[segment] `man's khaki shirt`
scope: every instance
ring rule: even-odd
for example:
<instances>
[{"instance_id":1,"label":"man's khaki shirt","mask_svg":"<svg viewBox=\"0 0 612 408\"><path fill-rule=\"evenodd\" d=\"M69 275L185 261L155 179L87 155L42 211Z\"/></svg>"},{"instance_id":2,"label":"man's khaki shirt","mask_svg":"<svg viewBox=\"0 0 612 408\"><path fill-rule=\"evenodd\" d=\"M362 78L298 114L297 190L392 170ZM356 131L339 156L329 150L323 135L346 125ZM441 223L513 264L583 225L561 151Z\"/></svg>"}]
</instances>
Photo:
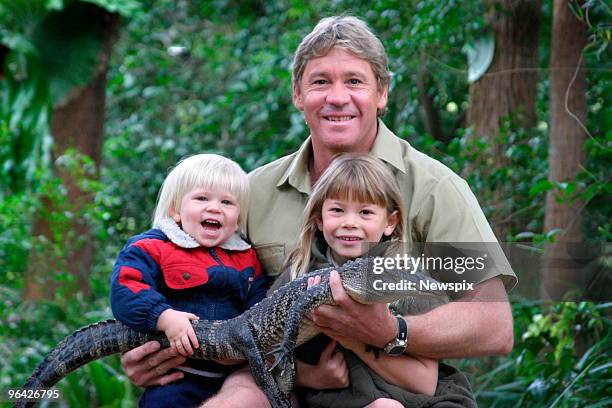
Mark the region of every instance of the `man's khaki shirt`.
<instances>
[{"instance_id":1,"label":"man's khaki shirt","mask_svg":"<svg viewBox=\"0 0 612 408\"><path fill-rule=\"evenodd\" d=\"M370 154L384 161L391 168L398 182L405 204L405 241L424 243L443 242L454 243L497 243L496 238L477 201L466 182L443 164L416 150L406 141L397 137L380 120L378 133ZM309 164L313 153L310 136L296 152L260 167L250 173L251 194L247 226L248 236L253 245L266 272L274 279L279 273L281 265L288 252L295 247L303 220L303 212L311 190ZM501 276L508 291L516 284L516 277L502 251L492 250L493 267L477 276L470 276L469 281L478 283L495 276ZM457 280L458 276L438 276L441 281Z\"/></svg>"}]
</instances>

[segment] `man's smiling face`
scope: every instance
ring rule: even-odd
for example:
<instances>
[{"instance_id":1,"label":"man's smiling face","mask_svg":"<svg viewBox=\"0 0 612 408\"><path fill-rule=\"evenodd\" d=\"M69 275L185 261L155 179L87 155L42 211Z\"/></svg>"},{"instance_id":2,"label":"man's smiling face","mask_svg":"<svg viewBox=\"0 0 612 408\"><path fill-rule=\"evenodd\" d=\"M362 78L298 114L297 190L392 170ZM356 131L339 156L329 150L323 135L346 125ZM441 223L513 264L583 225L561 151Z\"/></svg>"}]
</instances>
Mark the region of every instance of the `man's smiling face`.
<instances>
[{"instance_id":1,"label":"man's smiling face","mask_svg":"<svg viewBox=\"0 0 612 408\"><path fill-rule=\"evenodd\" d=\"M325 149L331 153L344 152L366 152L370 150L377 133L377 110L385 108L387 101L387 89L380 90L372 68L367 61L342 48L333 48L327 55L310 60L306 66L299 85L294 87L294 105L303 112L311 132L313 145Z\"/></svg>"}]
</instances>

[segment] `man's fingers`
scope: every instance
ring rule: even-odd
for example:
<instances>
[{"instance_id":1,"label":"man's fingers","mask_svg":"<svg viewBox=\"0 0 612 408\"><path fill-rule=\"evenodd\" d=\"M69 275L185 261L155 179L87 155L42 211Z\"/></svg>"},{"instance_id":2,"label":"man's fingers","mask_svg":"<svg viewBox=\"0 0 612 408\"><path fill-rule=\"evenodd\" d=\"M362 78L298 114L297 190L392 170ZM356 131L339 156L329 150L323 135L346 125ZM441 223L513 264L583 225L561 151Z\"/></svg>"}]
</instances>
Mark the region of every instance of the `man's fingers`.
<instances>
[{"instance_id":1,"label":"man's fingers","mask_svg":"<svg viewBox=\"0 0 612 408\"><path fill-rule=\"evenodd\" d=\"M121 359L121 364L124 365L140 361L150 354L159 350L161 346L159 342L155 341L150 341L138 347L127 352L122 354Z\"/></svg>"},{"instance_id":2,"label":"man's fingers","mask_svg":"<svg viewBox=\"0 0 612 408\"><path fill-rule=\"evenodd\" d=\"M176 371L168 373L170 369L178 367L185 362L185 358L181 356L177 356L171 360L169 360L151 370L145 372L139 379L139 382L135 385L146 387L156 385L165 385L183 378L185 374L181 371Z\"/></svg>"},{"instance_id":3,"label":"man's fingers","mask_svg":"<svg viewBox=\"0 0 612 408\"><path fill-rule=\"evenodd\" d=\"M317 324L317 329L322 333L329 337L338 343L342 344L343 339L345 338L342 333L333 329L329 327L321 326Z\"/></svg>"},{"instance_id":4,"label":"man's fingers","mask_svg":"<svg viewBox=\"0 0 612 408\"><path fill-rule=\"evenodd\" d=\"M145 387L155 385L164 385L182 378L184 376L182 372L167 373L170 369L175 368L182 364L187 360L182 356L177 356L169 360L164 361L162 364L151 367L145 366L141 366L135 370L126 370L126 373L134 384L138 386Z\"/></svg>"},{"instance_id":5,"label":"man's fingers","mask_svg":"<svg viewBox=\"0 0 612 408\"><path fill-rule=\"evenodd\" d=\"M184 363L185 363L186 359L185 357L179 355L169 360L167 360L163 363L159 365L153 370L151 372L155 373L151 378L166 376L174 375L176 373L167 374L168 371L179 366ZM182 373L181 375L177 378L182 378ZM156 381L152 383L159 383ZM159 385L164 385L163 383Z\"/></svg>"},{"instance_id":6,"label":"man's fingers","mask_svg":"<svg viewBox=\"0 0 612 408\"><path fill-rule=\"evenodd\" d=\"M178 357L178 352L175 347L169 347L158 352L152 355L148 358L146 360L148 367L154 368L164 363L168 360Z\"/></svg>"},{"instance_id":7,"label":"man's fingers","mask_svg":"<svg viewBox=\"0 0 612 408\"><path fill-rule=\"evenodd\" d=\"M185 357L178 355L176 349L172 347L159 350L160 346L159 342L149 342L124 354L121 358L121 362L124 369L129 378L135 385L143 387L160 384L166 384L170 382L175 381L183 377L182 373L173 373L167 374L169 370L176 367L185 362Z\"/></svg>"},{"instance_id":8,"label":"man's fingers","mask_svg":"<svg viewBox=\"0 0 612 408\"><path fill-rule=\"evenodd\" d=\"M190 320L199 320L199 317L196 315L191 313L187 313L187 318Z\"/></svg>"},{"instance_id":9,"label":"man's fingers","mask_svg":"<svg viewBox=\"0 0 612 408\"><path fill-rule=\"evenodd\" d=\"M160 377L155 380L154 383L150 384L151 385L159 385L163 386L175 381L182 379L184 376L183 372L179 371L177 371Z\"/></svg>"},{"instance_id":10,"label":"man's fingers","mask_svg":"<svg viewBox=\"0 0 612 408\"><path fill-rule=\"evenodd\" d=\"M314 322L319 328L328 327L330 322L338 318L339 309L337 306L324 304L315 309L312 313L312 317Z\"/></svg>"},{"instance_id":11,"label":"man's fingers","mask_svg":"<svg viewBox=\"0 0 612 408\"><path fill-rule=\"evenodd\" d=\"M329 283L333 298L335 302L339 304L344 302L344 301L348 300L348 296L342 285L339 275L337 271L334 270L330 272Z\"/></svg>"}]
</instances>

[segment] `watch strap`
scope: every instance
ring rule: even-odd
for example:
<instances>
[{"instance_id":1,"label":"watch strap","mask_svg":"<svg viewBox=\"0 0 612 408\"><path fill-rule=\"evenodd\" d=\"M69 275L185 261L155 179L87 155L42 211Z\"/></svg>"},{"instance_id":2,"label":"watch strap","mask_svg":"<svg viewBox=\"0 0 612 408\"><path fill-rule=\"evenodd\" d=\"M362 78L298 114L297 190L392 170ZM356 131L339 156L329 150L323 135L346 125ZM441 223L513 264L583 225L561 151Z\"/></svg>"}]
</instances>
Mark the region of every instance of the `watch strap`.
<instances>
[{"instance_id":1,"label":"watch strap","mask_svg":"<svg viewBox=\"0 0 612 408\"><path fill-rule=\"evenodd\" d=\"M397 340L403 341L407 341L408 333L408 328L406 320L402 317L400 316L396 316L396 317L398 321L398 333Z\"/></svg>"},{"instance_id":2,"label":"watch strap","mask_svg":"<svg viewBox=\"0 0 612 408\"><path fill-rule=\"evenodd\" d=\"M388 343L384 348L384 350L388 355L395 356L401 355L405 350L407 344L408 330L408 326L406 320L402 316L398 315L394 317L396 317L398 325L398 332L397 337Z\"/></svg>"}]
</instances>

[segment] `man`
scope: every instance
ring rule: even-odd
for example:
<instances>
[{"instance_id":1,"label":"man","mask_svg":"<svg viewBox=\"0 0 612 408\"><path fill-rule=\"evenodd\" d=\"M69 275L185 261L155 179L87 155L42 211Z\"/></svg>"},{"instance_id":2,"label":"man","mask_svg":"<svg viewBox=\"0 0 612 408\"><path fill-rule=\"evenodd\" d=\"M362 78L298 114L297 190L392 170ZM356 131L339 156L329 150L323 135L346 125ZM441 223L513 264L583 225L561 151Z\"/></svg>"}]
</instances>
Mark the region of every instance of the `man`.
<instances>
[{"instance_id":1,"label":"man","mask_svg":"<svg viewBox=\"0 0 612 408\"><path fill-rule=\"evenodd\" d=\"M390 79L384 47L363 21L352 17L333 17L322 20L304 39L296 52L293 71L293 103L303 113L311 135L296 152L251 172L252 195L248 221L248 234L267 273L275 278L285 256L297 241L303 210L312 186L331 162L334 155L341 152L369 153L383 160L394 172L407 205L405 239L414 242L497 242L476 200L466 183L445 166L417 151L406 142L396 137L379 119L386 107ZM406 316L408 338L406 352L438 359L468 357L509 353L513 344L512 317L504 286L511 288L517 280L502 253L486 273L473 279L475 289L463 295L458 301L442 306L422 315ZM322 332L339 341L349 337L383 349L393 348L401 326L385 305L361 305L348 297L334 274L330 281L336 305L321 306L312 316ZM138 385L162 384L180 378L180 373L166 373L183 360L167 350L152 353L159 345L148 344L123 355L122 362L127 374ZM320 389L348 386L348 374L340 353L333 354L333 343L323 353L318 366L297 362L297 384ZM266 403L262 393L255 390L253 381L242 372L229 378L219 394L203 406L252 406ZM440 280L452 280L452 276L440 276Z\"/></svg>"}]
</instances>

